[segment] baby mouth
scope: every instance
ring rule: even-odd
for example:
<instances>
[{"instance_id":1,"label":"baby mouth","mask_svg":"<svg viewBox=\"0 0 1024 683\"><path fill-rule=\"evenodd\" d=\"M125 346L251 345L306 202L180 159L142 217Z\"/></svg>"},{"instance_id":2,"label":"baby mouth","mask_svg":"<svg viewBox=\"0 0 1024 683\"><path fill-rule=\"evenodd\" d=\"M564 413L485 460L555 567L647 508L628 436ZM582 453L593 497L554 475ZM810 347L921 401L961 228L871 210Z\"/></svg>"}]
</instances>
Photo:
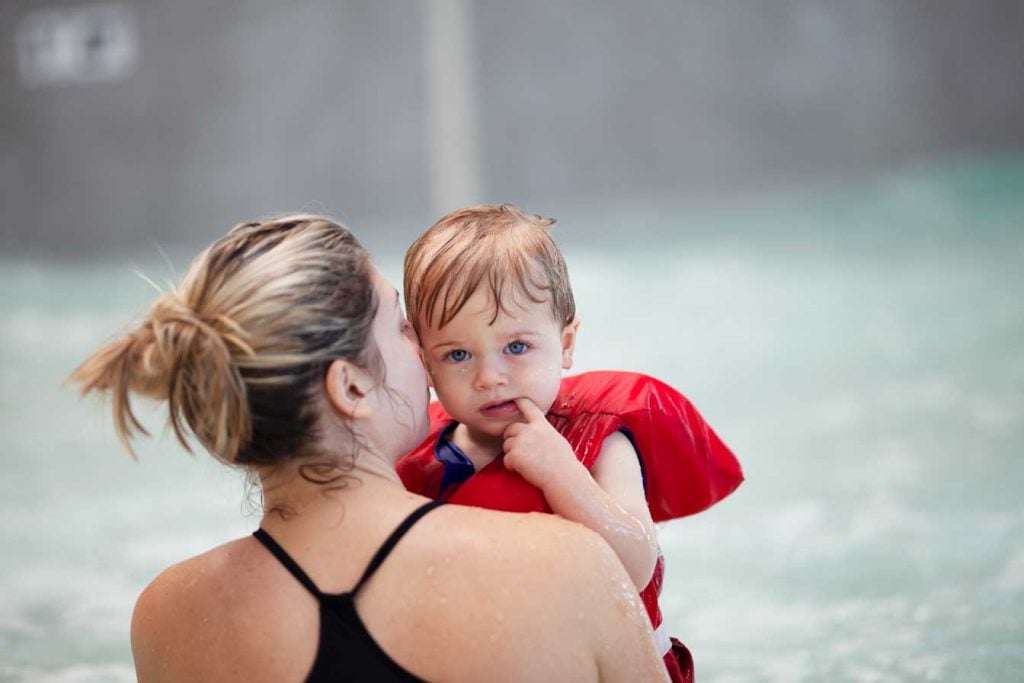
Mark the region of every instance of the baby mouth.
<instances>
[{"instance_id":1,"label":"baby mouth","mask_svg":"<svg viewBox=\"0 0 1024 683\"><path fill-rule=\"evenodd\" d=\"M504 401L497 401L486 404L479 411L488 416L495 417L499 417L513 414L519 412L514 400L508 400Z\"/></svg>"}]
</instances>

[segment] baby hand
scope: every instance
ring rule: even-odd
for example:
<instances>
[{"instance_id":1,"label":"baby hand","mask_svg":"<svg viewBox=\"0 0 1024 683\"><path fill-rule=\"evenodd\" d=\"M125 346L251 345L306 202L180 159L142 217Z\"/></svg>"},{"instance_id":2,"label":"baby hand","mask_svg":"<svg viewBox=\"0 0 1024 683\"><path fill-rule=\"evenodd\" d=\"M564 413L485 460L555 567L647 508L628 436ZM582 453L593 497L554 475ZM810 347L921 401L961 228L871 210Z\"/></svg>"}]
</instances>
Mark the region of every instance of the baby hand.
<instances>
[{"instance_id":1,"label":"baby hand","mask_svg":"<svg viewBox=\"0 0 1024 683\"><path fill-rule=\"evenodd\" d=\"M581 467L569 443L547 420L543 412L529 398L516 398L515 402L524 420L507 426L503 434L504 465L510 470L518 473L530 483L542 490L552 481L557 481L574 469Z\"/></svg>"}]
</instances>

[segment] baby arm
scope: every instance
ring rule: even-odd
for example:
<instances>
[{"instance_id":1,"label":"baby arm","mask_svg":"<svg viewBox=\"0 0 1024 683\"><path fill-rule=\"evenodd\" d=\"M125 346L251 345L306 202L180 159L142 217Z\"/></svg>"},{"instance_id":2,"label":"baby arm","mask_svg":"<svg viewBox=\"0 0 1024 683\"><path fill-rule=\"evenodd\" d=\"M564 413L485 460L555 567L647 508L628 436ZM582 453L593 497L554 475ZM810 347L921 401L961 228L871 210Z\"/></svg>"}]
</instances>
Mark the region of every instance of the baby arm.
<instances>
[{"instance_id":1,"label":"baby arm","mask_svg":"<svg viewBox=\"0 0 1024 683\"><path fill-rule=\"evenodd\" d=\"M637 455L629 440L619 432L606 438L591 473L575 457L570 445L548 422L538 407L527 399L516 399L517 405L527 422L509 425L504 434L505 465L542 490L549 505L556 514L584 525L601 535L616 553L639 591L649 583L658 555L657 539L644 494L641 473Z\"/></svg>"}]
</instances>

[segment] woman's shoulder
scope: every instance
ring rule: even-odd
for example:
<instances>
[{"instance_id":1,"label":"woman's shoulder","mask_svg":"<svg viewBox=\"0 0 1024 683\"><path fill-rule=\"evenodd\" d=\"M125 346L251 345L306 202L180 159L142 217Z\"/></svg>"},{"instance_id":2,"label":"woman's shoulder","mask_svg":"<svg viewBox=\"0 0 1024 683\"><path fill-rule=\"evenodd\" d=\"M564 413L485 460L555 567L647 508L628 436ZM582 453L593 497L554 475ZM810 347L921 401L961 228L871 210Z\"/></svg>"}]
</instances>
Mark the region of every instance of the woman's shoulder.
<instances>
[{"instance_id":1,"label":"woman's shoulder","mask_svg":"<svg viewBox=\"0 0 1024 683\"><path fill-rule=\"evenodd\" d=\"M444 532L451 543L459 545L461 551L477 551L471 555L484 562L493 562L496 556L508 555L512 562L531 562L530 556L565 555L568 548L581 552L586 556L602 553L606 546L598 535L581 525L551 514L541 513L509 513L455 505L446 505L437 518L438 525L444 526ZM566 557L564 562L572 564L571 558Z\"/></svg>"},{"instance_id":2,"label":"woman's shoulder","mask_svg":"<svg viewBox=\"0 0 1024 683\"><path fill-rule=\"evenodd\" d=\"M395 638L405 642L410 658L419 662L421 675L429 679L452 678L452 662L457 662L459 677L468 680L487 680L497 671L521 680L596 680L597 642L617 634L615 621L630 609L626 602L637 600L635 591L613 552L598 535L575 523L543 513L503 513L449 504L429 515L430 522L406 549L405 561L398 562L387 587L394 611L385 607L379 615L382 621L407 621L410 627Z\"/></svg>"},{"instance_id":3,"label":"woman's shoulder","mask_svg":"<svg viewBox=\"0 0 1024 683\"><path fill-rule=\"evenodd\" d=\"M511 602L523 600L528 592L532 601L554 600L567 607L590 593L590 587L604 585L610 572L622 571L617 557L600 536L581 525L550 514L497 512L448 504L433 519L433 532L419 536L417 553L429 567L442 568L456 566L459 571L437 571L431 582L466 604L467 609L474 609L474 603L491 604L507 596Z\"/></svg>"},{"instance_id":4,"label":"woman's shoulder","mask_svg":"<svg viewBox=\"0 0 1024 683\"><path fill-rule=\"evenodd\" d=\"M272 636L267 630L253 627L272 617L286 624L298 636L309 627L284 600L303 600L304 590L294 581L289 582L273 564L265 561L265 554L254 539L243 537L166 568L145 588L136 603L131 624L132 650L140 680L216 678L220 680L238 680L246 677L246 661L260 662L263 658L247 656L280 644L261 641ZM290 669L281 675L294 674ZM315 633L308 636L315 641Z\"/></svg>"},{"instance_id":5,"label":"woman's shoulder","mask_svg":"<svg viewBox=\"0 0 1024 683\"><path fill-rule=\"evenodd\" d=\"M136 616L159 616L172 615L196 606L204 604L230 586L232 577L236 578L241 565L246 563L246 559L253 549L249 538L242 538L223 544L201 554L170 566L153 579L143 592L136 605Z\"/></svg>"}]
</instances>

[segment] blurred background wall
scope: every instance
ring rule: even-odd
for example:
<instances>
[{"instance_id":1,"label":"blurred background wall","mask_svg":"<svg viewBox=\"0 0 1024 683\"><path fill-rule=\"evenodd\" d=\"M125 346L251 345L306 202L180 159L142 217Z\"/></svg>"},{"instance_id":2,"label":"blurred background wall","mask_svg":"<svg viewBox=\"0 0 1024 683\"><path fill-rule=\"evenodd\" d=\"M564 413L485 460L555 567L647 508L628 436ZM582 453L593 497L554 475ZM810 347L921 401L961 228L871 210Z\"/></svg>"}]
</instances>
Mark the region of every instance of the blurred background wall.
<instances>
[{"instance_id":1,"label":"blurred background wall","mask_svg":"<svg viewBox=\"0 0 1024 683\"><path fill-rule=\"evenodd\" d=\"M195 2L118 1L98 3L7 0L0 5L0 244L3 254L78 255L202 244L242 218L293 209L324 210L373 235L370 245L388 243L398 228L404 239L453 206L480 200L514 201L542 214L600 202L723 198L788 185L820 183L947 155L1020 149L1024 144L1024 4L1008 0L623 2L610 0L433 1Z\"/></svg>"},{"instance_id":2,"label":"blurred background wall","mask_svg":"<svg viewBox=\"0 0 1024 683\"><path fill-rule=\"evenodd\" d=\"M187 458L172 438L142 440L137 464L120 454L107 411L96 401L79 401L63 381L78 363L151 303L153 292L134 270L161 282L239 220L291 210L325 211L349 224L395 284L406 245L445 211L475 201L511 201L559 220L555 233L567 256L583 326L573 371L617 367L654 374L684 391L741 459L748 481L720 506L658 529L668 568L662 603L671 632L693 648L701 681L1017 681L1024 661L1024 268L1024 3L1017 0L557 1L380 0L315 2L2 0L0 9L0 464L0 681L75 683L135 681L127 635L132 606L142 589L163 567L253 530L260 512L239 476L204 457ZM164 414L158 408L142 415L157 435Z\"/></svg>"}]
</instances>

